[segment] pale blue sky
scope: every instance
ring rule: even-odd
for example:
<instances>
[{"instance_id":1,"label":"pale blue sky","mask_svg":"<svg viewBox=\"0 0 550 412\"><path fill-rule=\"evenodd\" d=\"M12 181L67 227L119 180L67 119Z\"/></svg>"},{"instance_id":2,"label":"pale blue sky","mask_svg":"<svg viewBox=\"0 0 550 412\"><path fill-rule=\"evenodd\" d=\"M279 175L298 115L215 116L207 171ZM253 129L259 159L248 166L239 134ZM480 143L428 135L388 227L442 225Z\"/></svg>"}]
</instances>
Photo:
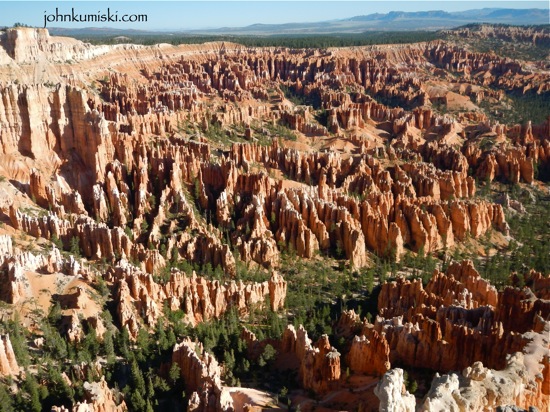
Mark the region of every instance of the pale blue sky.
<instances>
[{"instance_id":1,"label":"pale blue sky","mask_svg":"<svg viewBox=\"0 0 550 412\"><path fill-rule=\"evenodd\" d=\"M295 1L164 1L157 2L148 1L48 1L0 1L0 26L10 26L17 22L43 27L45 15L55 13L57 7L62 14L70 13L73 7L76 14L107 13L108 7L112 14L148 14L148 23L53 23L49 26L74 28L85 27L112 27L122 29L157 30L178 30L227 27L240 27L258 23L270 24L325 21L375 13L386 13L390 11L421 11L434 10L457 11L489 7L494 8L537 8L548 9L549 5L548 1L455 1L451 0L429 1Z\"/></svg>"}]
</instances>

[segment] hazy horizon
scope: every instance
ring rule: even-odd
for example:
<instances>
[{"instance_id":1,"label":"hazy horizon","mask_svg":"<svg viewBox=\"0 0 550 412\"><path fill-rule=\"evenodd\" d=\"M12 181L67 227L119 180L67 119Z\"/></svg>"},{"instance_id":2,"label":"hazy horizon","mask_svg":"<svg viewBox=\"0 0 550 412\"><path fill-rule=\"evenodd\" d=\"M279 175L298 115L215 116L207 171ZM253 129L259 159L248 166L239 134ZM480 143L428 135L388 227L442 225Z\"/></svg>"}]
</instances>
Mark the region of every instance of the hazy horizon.
<instances>
[{"instance_id":1,"label":"hazy horizon","mask_svg":"<svg viewBox=\"0 0 550 412\"><path fill-rule=\"evenodd\" d=\"M453 12L485 8L548 9L548 2L542 1L393 1L301 1L297 2L279 1L165 1L158 2L144 1L96 1L92 2L84 1L0 1L0 26L11 26L15 23L21 23L33 26L43 27L46 16L56 13L56 7L59 14L71 14L73 7L76 14L98 14L115 13L122 15L147 14L147 22L122 23L94 23L60 22L48 23L48 27L76 29L88 27L161 31L175 31L209 29L228 27L244 27L256 24L274 24L318 22L350 18L356 16L395 11L409 12L442 10L448 12Z\"/></svg>"}]
</instances>

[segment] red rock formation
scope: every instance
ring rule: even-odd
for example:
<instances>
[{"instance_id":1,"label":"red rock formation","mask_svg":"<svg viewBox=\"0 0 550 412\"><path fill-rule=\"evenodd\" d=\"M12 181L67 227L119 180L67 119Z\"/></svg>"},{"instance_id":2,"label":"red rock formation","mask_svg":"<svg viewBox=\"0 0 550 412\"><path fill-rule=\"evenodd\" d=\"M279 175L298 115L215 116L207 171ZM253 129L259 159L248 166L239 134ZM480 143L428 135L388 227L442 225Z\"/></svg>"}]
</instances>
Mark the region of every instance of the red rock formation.
<instances>
[{"instance_id":1,"label":"red rock formation","mask_svg":"<svg viewBox=\"0 0 550 412\"><path fill-rule=\"evenodd\" d=\"M387 340L379 335L374 329L372 325L367 325L360 336L355 336L352 342L350 350L347 356L347 362L350 366L351 370L356 373L361 373L376 376L381 376L387 372L390 368L389 356L390 350Z\"/></svg>"},{"instance_id":2,"label":"red rock formation","mask_svg":"<svg viewBox=\"0 0 550 412\"><path fill-rule=\"evenodd\" d=\"M427 58L438 66L463 72L465 77L471 82L486 86L491 86L502 89L515 90L524 93L531 89L535 89L540 93L549 89L548 82L548 75L540 73L527 75L521 75L523 70L522 66L515 61L499 57L493 54L473 53L461 49L457 46L441 43L430 50L426 50L425 54Z\"/></svg>"},{"instance_id":3,"label":"red rock formation","mask_svg":"<svg viewBox=\"0 0 550 412\"><path fill-rule=\"evenodd\" d=\"M83 388L85 400L81 402L76 402L71 410L73 412L124 412L128 410L127 406L124 400L116 399L116 396L112 389L109 388L106 382L102 376L99 382L84 382ZM59 407L52 407L52 412L67 412L70 410L63 406Z\"/></svg>"},{"instance_id":4,"label":"red rock formation","mask_svg":"<svg viewBox=\"0 0 550 412\"><path fill-rule=\"evenodd\" d=\"M166 302L173 309L183 309L190 324L216 318L235 306L243 316L269 296L273 311L283 307L287 283L275 273L268 282L251 284L213 280L172 271L164 285L157 280L160 271L184 261L230 278L236 275L236 259L277 269L281 249L292 249L302 258L313 258L319 251L344 259L357 268L368 265L369 252L399 258L406 250L434 252L495 229L508 234L502 206L475 198L475 177L533 184L536 164L542 171L550 166L550 119L542 124L504 125L488 121L485 113L477 112L440 116L434 105L439 99L448 105L450 92L472 102L503 100L507 92L544 94L550 89L548 72L488 53L475 53L448 42L326 50L252 49L229 43L168 48L128 46L96 47L71 40L51 38L45 30L9 29L0 35L0 170L29 196L22 202L51 210L46 214L31 213L17 202L1 206L13 229L50 240L59 238L67 250L76 240L84 258L111 263L105 279L116 284L119 322L135 337L142 325L155 325ZM434 276L425 289L419 281L399 281L382 287L379 304L382 318L365 327L351 314L338 325L341 336L363 335L351 342L350 363L354 372L383 374L390 361L448 371L483 361L488 367L505 368L505 355L527 348L530 333L544 331L548 310L546 277L534 274L523 281L535 291L507 289L499 293L476 273L470 262L462 263ZM56 248L44 256L14 250L10 238L0 237L1 298L13 304L30 296L25 270L87 275L75 259L65 259ZM286 330L281 353L291 353L298 359L302 385L322 394L340 379L340 359L325 337L313 346L304 331ZM186 372L197 383L190 408L221 408L216 385L205 386L206 394L198 389L204 383ZM549 37L535 29L498 28L489 34L537 43ZM456 82L443 97L428 91L434 76ZM315 102L322 112L287 101L283 89ZM78 316L72 312L65 331L74 342L81 336ZM199 358L201 372L212 364L201 351L182 349L186 358ZM297 142L280 142L276 127L287 125L297 136ZM535 365L546 363L538 382L547 382L549 362L537 359ZM263 143L226 145L226 138ZM539 402L543 390L533 387L533 402ZM376 100L388 100L411 109L387 106ZM37 61L44 67L40 74L31 69ZM87 320L101 330L98 317ZM471 29L460 30L458 35L471 36ZM81 308L78 296L71 308ZM402 395L400 382L392 390ZM70 58L74 64L58 64Z\"/></svg>"},{"instance_id":5,"label":"red rock formation","mask_svg":"<svg viewBox=\"0 0 550 412\"><path fill-rule=\"evenodd\" d=\"M479 155L480 159L475 161L479 164L477 171L477 175L481 178L490 182L497 178L512 183L524 182L530 184L534 181L534 164L538 159L536 148L537 144L533 144L535 149L532 153L535 157L530 157L529 147L512 147L505 149L501 148Z\"/></svg>"},{"instance_id":6,"label":"red rock formation","mask_svg":"<svg viewBox=\"0 0 550 412\"><path fill-rule=\"evenodd\" d=\"M32 295L27 289L26 278L23 267L16 262L10 262L8 261L3 264L2 277L2 285L0 288L0 299L8 303L14 304Z\"/></svg>"},{"instance_id":7,"label":"red rock formation","mask_svg":"<svg viewBox=\"0 0 550 412\"><path fill-rule=\"evenodd\" d=\"M0 375L5 376L13 376L18 375L20 370L13 349L9 336L10 335L5 335L0 338Z\"/></svg>"},{"instance_id":8,"label":"red rock formation","mask_svg":"<svg viewBox=\"0 0 550 412\"><path fill-rule=\"evenodd\" d=\"M371 361L364 366L370 368L369 373L379 373L371 369L383 353L388 353L390 362L421 368L426 367L441 371L460 370L466 368L463 374L467 379L463 380L452 374L434 378L431 390L421 406L422 410L448 409L467 404L474 410L489 409L505 404L514 404L524 407L535 405L544 409L550 402L550 396L544 388L548 377L548 332L550 325L545 319L550 313L548 301L537 298L527 287L521 290L508 287L499 293L486 281L481 278L469 260L461 263L453 263L444 274L436 271L424 290L420 281L399 281L383 284L379 299L379 309L381 316L377 318L374 326L376 347L387 348L375 351L364 343L368 338L355 338L348 358L358 353L360 348ZM356 356L350 365L355 366L362 357ZM497 369L496 371L484 368L481 363ZM381 400L392 401L381 393ZM450 393L461 393L458 398ZM539 280L544 285L544 277Z\"/></svg>"},{"instance_id":9,"label":"red rock formation","mask_svg":"<svg viewBox=\"0 0 550 412\"><path fill-rule=\"evenodd\" d=\"M337 323L333 327L336 336L339 337L351 338L355 335L360 334L363 325L358 314L357 315L353 309L351 310L344 310L340 316Z\"/></svg>"},{"instance_id":10,"label":"red rock formation","mask_svg":"<svg viewBox=\"0 0 550 412\"><path fill-rule=\"evenodd\" d=\"M124 401L125 400L117 401L113 392L107 385L106 381L102 377L100 381L91 383L86 381L83 386L85 394L86 401L80 404L75 406L79 412L85 405L90 411L97 412L106 412L110 411L115 412L122 412L128 410Z\"/></svg>"},{"instance_id":11,"label":"red rock formation","mask_svg":"<svg viewBox=\"0 0 550 412\"><path fill-rule=\"evenodd\" d=\"M73 256L67 257L63 256L55 246L46 253L39 253L35 254L29 251L23 251L13 247L11 236L2 235L0 238L0 268L2 269L0 277L3 277L4 281L0 286L0 298L6 302L14 304L31 297L33 295L26 272L41 272L50 274L62 272L70 276L74 276L80 273L85 273L81 269L79 262Z\"/></svg>"},{"instance_id":12,"label":"red rock formation","mask_svg":"<svg viewBox=\"0 0 550 412\"><path fill-rule=\"evenodd\" d=\"M393 253L399 258L405 246L432 251L454 244L449 233L456 232L459 240L470 231L475 237L487 230L491 223L505 231L503 216L490 205L480 204L467 212L460 207L450 214L434 205L441 200L474 196L473 178L468 176L468 160L457 151L434 142L415 148L440 169L410 162L393 169L390 176L368 155L356 162L336 154L309 154L281 148L276 144L268 148L246 145L233 150L217 164L210 163L211 152L206 145L183 141L173 136L168 139L158 139L153 147L145 136L175 134L175 124L184 120L182 109L192 110L190 103L175 104L166 89L170 85L188 84L189 88L203 91L184 95L196 103L212 88L224 92L226 87L245 101L242 84L252 83L250 68L235 69L223 64L208 70L192 61L182 61L156 74L147 72L145 76L151 84L143 90L136 90L124 76L112 75L102 91L103 103L93 96L85 100L83 90L69 89L63 94L58 90L54 100L67 101L72 113L54 119L43 113L38 116L45 124L63 122L71 124L75 131L71 136L61 133L56 125L53 138L60 146L48 146L58 158L66 158L68 150L76 150L89 174L55 175L57 184L45 183L45 178L35 170L30 172L30 192L40 204L48 206L60 216L67 212L85 215L90 211L100 221L110 220L110 235L102 228L89 223L93 242L112 243L108 236L121 238L122 245L94 245L80 239L86 256L113 258L119 255L147 261L146 268L163 266L160 257L131 244L113 231L133 220L132 236L151 248L164 246L170 254L175 245L179 256L202 264L221 265L226 273L234 273L234 262L228 247L218 240L222 234L204 226L187 200L186 191L196 191L194 202L204 210L216 207L217 224L224 229L231 227L230 216L236 209L240 212L235 229L230 238L243 260L276 265L278 258L277 243L294 248L299 256L310 257L318 250L341 250L355 267L366 265L366 248L381 254ZM370 208L339 196L337 181L344 181L342 188L359 193L374 183L379 191L412 198L428 196L435 202L429 214L419 212L422 202L416 201L388 216L373 199L369 199ZM299 201L291 190L280 191L279 183L253 173L242 174L250 167L250 162L258 162L288 173L289 177L310 184L321 182L327 173L330 190L319 199L298 194ZM351 107L338 109L341 123L361 126L368 118L401 122L403 111L394 113L364 96L355 96L356 103L337 97L338 101ZM182 211L188 224L186 230L200 230L199 236L172 235L168 241L162 239L161 228L169 216ZM441 123L429 110L417 110L407 122L421 131ZM12 216L13 224L35 235L48 237L50 231L37 229L37 223L17 221L18 216ZM252 202L245 196L235 203L235 198L241 189L252 195ZM75 118L74 112L90 118L92 127ZM223 81L219 77L241 79L236 83ZM425 227L433 225L437 221L438 233ZM84 146L84 140L95 142L93 147ZM349 211L332 205L331 198ZM311 70L297 62L292 62L303 70ZM325 89L319 85L318 92L324 97ZM389 202L399 206L398 196ZM353 75L356 79L366 77L358 72ZM365 67L378 64L373 59ZM249 118L229 122L248 122ZM530 173L525 165L525 179ZM371 82L379 75L371 74ZM166 108L152 114L159 107ZM378 73L387 74L387 68Z\"/></svg>"},{"instance_id":13,"label":"red rock formation","mask_svg":"<svg viewBox=\"0 0 550 412\"><path fill-rule=\"evenodd\" d=\"M546 276L540 272L538 272L532 270L522 275L516 274L512 274L511 279L512 284L517 287L520 285L524 285L528 287L537 298L545 300L550 300L550 277Z\"/></svg>"},{"instance_id":14,"label":"red rock formation","mask_svg":"<svg viewBox=\"0 0 550 412\"><path fill-rule=\"evenodd\" d=\"M508 41L512 41L533 44L539 44L541 45L550 43L550 35L548 32L532 27L511 27L487 25L479 25L479 26L471 28L466 27L445 31L445 34L457 36L465 38L480 38L484 39L491 38L497 38Z\"/></svg>"},{"instance_id":15,"label":"red rock formation","mask_svg":"<svg viewBox=\"0 0 550 412\"><path fill-rule=\"evenodd\" d=\"M64 331L66 335L69 342L73 343L77 343L81 342L82 338L83 338L84 334L83 328L78 315L77 311L75 310L68 316L64 317L61 327Z\"/></svg>"},{"instance_id":16,"label":"red rock formation","mask_svg":"<svg viewBox=\"0 0 550 412\"><path fill-rule=\"evenodd\" d=\"M135 338L139 330L139 325L141 317L149 327L154 327L161 314L164 303L168 302L172 310L182 309L186 315L184 320L192 325L215 318L218 318L231 308L235 308L243 316L249 313L250 308L254 305L262 304L268 295L272 311L276 311L284 307L287 283L280 275L274 273L268 282L245 284L241 281L222 282L199 277L194 273L190 278L180 271L173 271L168 282L162 285L155 282L152 275L143 273L128 264L114 268L111 274L116 283L118 290L118 313L121 324L128 328L131 337Z\"/></svg>"},{"instance_id":17,"label":"red rock formation","mask_svg":"<svg viewBox=\"0 0 550 412\"><path fill-rule=\"evenodd\" d=\"M499 293L499 297L496 312L495 321L501 322L505 331L513 330L519 333L523 333L534 329L539 315L545 320L547 315L550 311L550 301L538 298L533 293L528 287L520 290L515 288L506 288L503 292Z\"/></svg>"},{"instance_id":18,"label":"red rock formation","mask_svg":"<svg viewBox=\"0 0 550 412\"><path fill-rule=\"evenodd\" d=\"M299 377L301 385L306 389L310 389L317 393L323 394L336 387L341 374L340 365L340 354L330 344L326 335L322 336L315 345L312 345L307 333L301 325L296 331L293 326L289 325L283 334L282 340L280 346L280 354L291 354L295 357L299 365Z\"/></svg>"},{"instance_id":19,"label":"red rock formation","mask_svg":"<svg viewBox=\"0 0 550 412\"><path fill-rule=\"evenodd\" d=\"M248 360L257 360L263 352L264 348L263 342L259 341L254 333L245 327L244 326L241 335L241 339L246 343L248 356Z\"/></svg>"},{"instance_id":20,"label":"red rock formation","mask_svg":"<svg viewBox=\"0 0 550 412\"><path fill-rule=\"evenodd\" d=\"M529 367L531 372L527 380L531 382L529 391L521 391L521 398L503 398L498 401L513 400L525 405L525 399L533 399L536 404L545 405L549 401L541 391L540 370L545 370L544 343L545 330L550 327L544 319L550 312L548 301L538 298L527 288L521 290L508 287L499 293L486 281L481 278L469 260L459 264L454 262L444 274L436 271L424 290L420 281L399 281L383 284L379 299L379 310L382 317L377 317L374 329L378 332L382 342L377 345L389 346L389 358L392 363L396 362L414 367L426 367L441 371L460 370L479 361L488 366L499 369L505 368L507 355L522 351L530 356L524 365L523 356L517 367ZM488 383L483 383L481 387L486 388ZM519 381L513 384L524 385Z\"/></svg>"},{"instance_id":21,"label":"red rock formation","mask_svg":"<svg viewBox=\"0 0 550 412\"><path fill-rule=\"evenodd\" d=\"M460 305L466 309L473 309L486 305L496 306L498 301L496 289L487 281L481 278L479 274L475 269L471 261L464 261L460 263L452 263L445 273L435 272L424 290L420 280L407 281L401 278L396 282L387 283L382 286L378 302L380 315L387 318L405 315L410 320L414 315L426 313L427 308L438 308L442 306Z\"/></svg>"},{"instance_id":22,"label":"red rock formation","mask_svg":"<svg viewBox=\"0 0 550 412\"><path fill-rule=\"evenodd\" d=\"M222 386L221 379L221 368L214 357L205 351L200 343L194 343L189 340L185 340L175 346L172 355L172 362L178 365L187 390L191 392L189 404L189 410L198 411L215 411L217 412L233 410L233 401L227 389Z\"/></svg>"}]
</instances>

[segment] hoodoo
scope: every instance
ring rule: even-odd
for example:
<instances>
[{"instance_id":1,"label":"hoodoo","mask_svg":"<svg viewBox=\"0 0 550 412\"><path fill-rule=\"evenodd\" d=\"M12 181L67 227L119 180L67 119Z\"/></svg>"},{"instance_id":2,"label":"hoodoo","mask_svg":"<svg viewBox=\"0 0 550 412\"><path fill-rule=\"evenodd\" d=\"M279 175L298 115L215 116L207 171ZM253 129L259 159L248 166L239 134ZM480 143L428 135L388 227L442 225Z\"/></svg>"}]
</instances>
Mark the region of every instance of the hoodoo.
<instances>
[{"instance_id":1,"label":"hoodoo","mask_svg":"<svg viewBox=\"0 0 550 412\"><path fill-rule=\"evenodd\" d=\"M190 45L94 45L26 26L0 30L0 378L0 403L8 410L101 411L251 411L280 409L310 411L474 411L548 409L550 405L550 280L549 276L550 76L546 59L550 36L546 27L468 26L429 34L415 33L406 44L310 48L284 47L292 38L272 38L274 47L253 47L227 41ZM328 43L356 38L327 36ZM242 38L248 44L269 40Z\"/></svg>"}]
</instances>

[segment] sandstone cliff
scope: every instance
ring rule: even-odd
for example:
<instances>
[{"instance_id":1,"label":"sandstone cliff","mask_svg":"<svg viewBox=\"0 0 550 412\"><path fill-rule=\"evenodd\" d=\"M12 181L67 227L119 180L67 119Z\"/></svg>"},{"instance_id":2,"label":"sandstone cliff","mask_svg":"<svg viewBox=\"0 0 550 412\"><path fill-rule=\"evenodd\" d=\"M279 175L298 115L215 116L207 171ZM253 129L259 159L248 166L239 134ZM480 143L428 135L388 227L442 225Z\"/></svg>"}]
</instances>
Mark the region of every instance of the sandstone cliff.
<instances>
[{"instance_id":1,"label":"sandstone cliff","mask_svg":"<svg viewBox=\"0 0 550 412\"><path fill-rule=\"evenodd\" d=\"M340 354L329 343L328 336L324 335L313 345L306 332L301 325L297 331L292 325L288 325L284 333L280 345L280 354L289 354L295 357L299 366L299 377L302 387L306 389L310 389L319 394L323 394L337 387L341 372L340 367Z\"/></svg>"},{"instance_id":2,"label":"sandstone cliff","mask_svg":"<svg viewBox=\"0 0 550 412\"><path fill-rule=\"evenodd\" d=\"M180 369L181 375L186 384L186 389L191 392L188 410L193 411L234 411L233 401L229 392L221 383L221 369L214 357L205 351L200 343L196 344L188 340L185 340L174 347L172 358L172 362L176 363Z\"/></svg>"},{"instance_id":3,"label":"sandstone cliff","mask_svg":"<svg viewBox=\"0 0 550 412\"><path fill-rule=\"evenodd\" d=\"M461 132L459 123L439 115L424 105L409 112L385 107L366 94L335 93L332 86L360 85L373 95L389 96L411 103L425 95L421 79L403 75L391 65L404 59L409 66L429 62L464 70L467 65L480 69L490 61L485 55L467 54L465 66L455 62L460 52L445 44L414 45L407 48L368 48L352 57L336 50L329 53L335 64L326 66L320 54L293 53L279 55L272 49L257 50L250 59L242 59L238 45L226 46L224 61L218 61L215 44L211 50L187 47L154 50L166 59L154 60L151 48L136 46L92 47L49 36L46 31L19 29L6 32L3 46L7 56L17 64L38 59L55 49L64 56L73 53L74 64L89 67L90 79L34 81L23 85L10 83L0 87L1 150L6 159L4 173L28 184L28 194L61 219L77 220L78 224L31 221L12 209L12 225L36 236L61 238L66 245L76 235L85 257L113 259L121 257L143 261L148 273L165 265L163 259L177 253L177 257L234 274L235 264L230 248L237 248L240 260L276 267L281 248L294 249L299 256L309 258L319 251L345 257L355 268L367 265L369 251L401 257L405 249L434 251L449 247L471 235L477 238L493 228L508 233L501 206L471 199L475 194L474 175L532 183L535 162L547 163L547 124L519 131L508 125L498 132L520 142L517 147L499 147L497 151L465 148L463 152L445 143ZM298 94L317 98L328 113L331 127L347 132L361 150L352 157L338 151L326 153L304 151L278 145L235 144L227 152L215 153L202 136L211 127L250 127L252 119L287 125L305 135L318 135L311 112L289 107L276 87L274 95L261 92L276 81L291 83ZM111 59L130 50L143 58L144 69L129 65L101 77L96 55ZM371 144L354 131L374 126L382 133L388 121L395 140L388 148ZM290 187L252 167L253 163L280 172L300 184ZM489 71L493 73L519 72L515 65L502 61ZM543 78L525 76L534 88ZM435 140L416 136L441 135ZM221 104L227 101L239 102L238 106ZM49 58L48 64L54 66L57 58ZM394 158L390 167L383 158ZM153 249L164 250L162 258ZM169 220L179 216L179 224ZM94 89L86 86L93 79ZM503 83L502 88L517 87Z\"/></svg>"},{"instance_id":4,"label":"sandstone cliff","mask_svg":"<svg viewBox=\"0 0 550 412\"><path fill-rule=\"evenodd\" d=\"M549 392L544 388L548 386L548 332L550 325L546 319L550 311L549 301L536 297L531 290L507 287L501 293L480 277L470 261L451 264L445 273L436 272L424 290L420 281L400 281L383 284L379 299L379 312L375 324L364 332L366 336L354 340L350 356L361 349L372 362L367 366L357 368L358 372L381 373L373 367L388 358L390 362L415 367L429 368L438 371L464 370L463 375L450 374L435 378L430 391L420 407L426 411L447 409L468 410L492 410L499 405L514 404L524 407L535 405L545 410L550 402ZM366 345L367 339L373 343ZM375 336L371 330L378 331Z\"/></svg>"},{"instance_id":5,"label":"sandstone cliff","mask_svg":"<svg viewBox=\"0 0 550 412\"><path fill-rule=\"evenodd\" d=\"M117 302L117 310L120 322L123 327L127 327L132 337L136 338L141 321L153 328L162 313L162 309L166 301L171 310L183 310L185 314L184 320L192 325L219 317L231 308L236 309L241 316L245 316L254 305L261 305L269 297L270 309L276 311L284 307L287 283L280 275L273 273L270 280L262 283L222 282L215 280L208 280L195 274L190 277L179 271L173 271L167 283L161 284L155 282L152 275L141 272L132 266L124 262L112 270L111 275L118 291Z\"/></svg>"},{"instance_id":6,"label":"sandstone cliff","mask_svg":"<svg viewBox=\"0 0 550 412\"><path fill-rule=\"evenodd\" d=\"M25 251L12 244L12 237L0 234L0 299L14 305L36 296L29 282L35 271L77 278L86 283L100 276L112 286L119 325L136 338L140 328L151 328L162 317L164 307L185 312L185 321L193 325L220 317L233 307L243 316L269 299L273 311L284 308L287 283L276 271L285 252L308 260L323 254L347 263L353 271L369 265L374 254L398 260L408 251L429 253L447 250L462 242L497 231L509 235L503 206L476 196L476 180L509 182L537 186L536 173L550 168L550 120L515 125L493 122L480 103L507 104L506 94L541 94L550 92L550 78L543 66L472 51L460 45L439 41L407 45L375 46L349 49L293 50L282 48L249 48L227 42L176 46L95 46L49 35L46 30L19 28L0 33L0 132L1 218L9 233L28 234L50 249L45 253ZM404 391L402 373L388 370L393 363L445 372L465 370L464 374L439 377L425 401L425 408L491 408L502 402L547 406L548 358L540 355L548 322L548 280L545 274L530 273L516 283L538 288L497 290L478 275L471 262L453 263L445 273L437 271L425 288L419 280L398 280L381 286L378 317L372 325L347 312L339 324L337 334L347 340L345 360L353 373L383 376L377 391L387 408L413 409L413 397ZM301 386L323 396L341 384L341 357L324 335L313 344L304 329L288 327L277 346L279 356L293 358ZM192 392L190 410L231 410L240 405L221 382L219 365L200 345L185 340L174 348L173 358ZM83 338L80 316L85 304L81 289L60 296L64 303L63 333L75 344ZM82 410L116 410L113 393L103 381L85 386L86 402L76 406ZM544 42L547 36L534 29L498 29L491 34L502 37L507 33L519 41ZM244 283L235 279L242 264L273 274L266 282ZM2 339L2 374L16 375L18 369L7 337ZM96 313L85 320L101 337L102 323ZM260 343L245 332L252 351ZM82 256L83 261L64 255L60 249ZM184 266L192 276L175 268Z\"/></svg>"},{"instance_id":7,"label":"sandstone cliff","mask_svg":"<svg viewBox=\"0 0 550 412\"><path fill-rule=\"evenodd\" d=\"M535 329L537 322L536 312L544 316L550 309L547 301L536 298L527 290L508 288L498 294L494 288L479 276L469 261L465 261L461 264L452 264L445 274L435 273L425 290L420 281L400 281L383 285L379 298L380 316L376 319L375 328L379 333L383 332L390 347L390 362L397 361L419 367L428 367L441 371L462 369L479 360L490 367L504 368L506 355L523 349L527 343L522 333ZM465 350L459 354L455 349L459 344Z\"/></svg>"},{"instance_id":8,"label":"sandstone cliff","mask_svg":"<svg viewBox=\"0 0 550 412\"><path fill-rule=\"evenodd\" d=\"M20 370L13 349L9 336L10 335L5 335L0 338L0 374L3 376L13 376L18 375Z\"/></svg>"},{"instance_id":9,"label":"sandstone cliff","mask_svg":"<svg viewBox=\"0 0 550 412\"><path fill-rule=\"evenodd\" d=\"M106 382L102 376L100 382L85 382L83 387L86 400L82 402L77 402L69 411L76 412L124 412L128 410L128 408L124 400L120 401L116 399L113 390L108 387ZM51 412L69 412L68 408L54 406Z\"/></svg>"}]
</instances>

